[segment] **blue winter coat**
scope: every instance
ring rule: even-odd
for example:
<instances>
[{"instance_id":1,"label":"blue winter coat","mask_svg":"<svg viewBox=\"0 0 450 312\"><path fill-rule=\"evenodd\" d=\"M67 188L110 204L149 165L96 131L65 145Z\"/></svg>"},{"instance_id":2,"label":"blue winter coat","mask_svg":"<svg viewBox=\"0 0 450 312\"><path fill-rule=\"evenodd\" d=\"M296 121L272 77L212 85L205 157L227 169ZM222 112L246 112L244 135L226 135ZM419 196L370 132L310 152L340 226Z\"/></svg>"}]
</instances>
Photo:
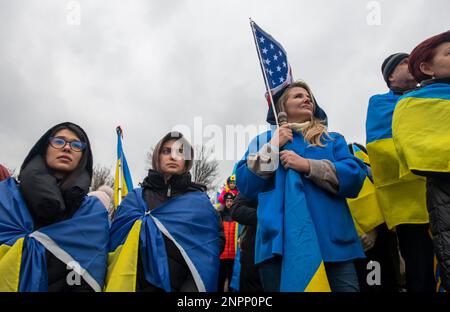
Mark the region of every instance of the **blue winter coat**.
<instances>
[{"instance_id":1,"label":"blue winter coat","mask_svg":"<svg viewBox=\"0 0 450 312\"><path fill-rule=\"evenodd\" d=\"M312 159L326 159L331 161L335 166L339 183L338 195L333 194L320 187L300 173L300 181L295 184L298 189L298 196L306 199L301 201L294 199L284 198L286 190L290 189L293 185L288 185L292 169L285 170L280 164L273 177L266 179L254 174L247 166L247 154L257 152L265 143L269 142L274 129L256 137L250 145L243 159L238 163L236 173L237 187L247 198L258 199L258 226L255 250L255 262L258 263L271 258L275 255L282 255L291 251L283 249L287 244L283 239L292 229L284 228L285 226L294 227L297 221L289 217L286 223L285 217L294 207L285 208L291 203L298 205L304 203L309 211L315 230L323 261L328 262L343 261L365 257L345 198L356 198L363 184L366 174L364 164L349 152L345 139L339 133L330 133L331 139L322 139L326 147L309 146L304 140L301 134L294 133L294 141L285 145L284 149L292 150L302 157ZM301 237L302 233L296 233L297 237ZM299 218L298 223L305 222ZM296 194L290 190L289 194Z\"/></svg>"}]
</instances>

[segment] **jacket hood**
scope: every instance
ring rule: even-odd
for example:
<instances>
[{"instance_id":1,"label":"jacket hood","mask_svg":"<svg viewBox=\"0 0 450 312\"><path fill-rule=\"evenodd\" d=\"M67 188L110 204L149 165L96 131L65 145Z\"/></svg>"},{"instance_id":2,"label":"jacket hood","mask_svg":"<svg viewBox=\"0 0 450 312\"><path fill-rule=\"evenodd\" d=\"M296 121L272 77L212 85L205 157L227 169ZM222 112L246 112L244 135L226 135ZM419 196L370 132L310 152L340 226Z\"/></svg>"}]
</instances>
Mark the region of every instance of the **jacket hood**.
<instances>
[{"instance_id":1,"label":"jacket hood","mask_svg":"<svg viewBox=\"0 0 450 312\"><path fill-rule=\"evenodd\" d=\"M71 130L73 132L79 137L81 141L85 142L87 146L83 153L83 158L85 158L85 168L88 172L91 178L93 171L93 159L91 147L88 137L85 131L79 126L73 123L69 122L65 122L54 126L41 136L41 138L37 141L28 154L25 159L21 167L20 171L22 171L27 165L36 155L40 155L45 156L46 151L49 143L48 141L50 137L57 133L59 131L65 129Z\"/></svg>"}]
</instances>

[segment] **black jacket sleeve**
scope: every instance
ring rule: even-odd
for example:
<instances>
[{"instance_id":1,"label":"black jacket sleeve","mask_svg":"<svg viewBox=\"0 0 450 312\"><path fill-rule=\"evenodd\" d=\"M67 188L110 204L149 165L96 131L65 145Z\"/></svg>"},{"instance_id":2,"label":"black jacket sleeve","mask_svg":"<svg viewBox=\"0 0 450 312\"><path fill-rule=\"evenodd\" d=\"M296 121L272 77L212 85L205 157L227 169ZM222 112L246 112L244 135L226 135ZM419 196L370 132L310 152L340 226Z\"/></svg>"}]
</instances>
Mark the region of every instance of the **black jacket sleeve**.
<instances>
[{"instance_id":1,"label":"black jacket sleeve","mask_svg":"<svg viewBox=\"0 0 450 312\"><path fill-rule=\"evenodd\" d=\"M219 211L216 210L217 219L218 225L219 236L220 242L220 253L222 253L225 247L226 241L225 233L224 232L224 228L221 216Z\"/></svg>"},{"instance_id":2,"label":"black jacket sleeve","mask_svg":"<svg viewBox=\"0 0 450 312\"><path fill-rule=\"evenodd\" d=\"M232 219L239 223L243 225L247 225L256 226L257 224L257 202L246 198L240 193L235 199L232 208Z\"/></svg>"}]
</instances>

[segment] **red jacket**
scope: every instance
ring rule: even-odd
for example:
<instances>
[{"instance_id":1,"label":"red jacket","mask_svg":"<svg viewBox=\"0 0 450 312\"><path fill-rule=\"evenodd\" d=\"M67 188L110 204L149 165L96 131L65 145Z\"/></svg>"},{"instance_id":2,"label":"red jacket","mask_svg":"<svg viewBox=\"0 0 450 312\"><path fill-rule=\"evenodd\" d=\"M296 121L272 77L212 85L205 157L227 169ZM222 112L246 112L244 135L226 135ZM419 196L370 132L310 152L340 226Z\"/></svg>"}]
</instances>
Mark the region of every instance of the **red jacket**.
<instances>
[{"instance_id":1,"label":"red jacket","mask_svg":"<svg viewBox=\"0 0 450 312\"><path fill-rule=\"evenodd\" d=\"M220 259L234 259L236 254L236 235L237 223L231 219L231 213L224 206L224 210L220 212L222 219L226 241L224 250L220 256Z\"/></svg>"}]
</instances>

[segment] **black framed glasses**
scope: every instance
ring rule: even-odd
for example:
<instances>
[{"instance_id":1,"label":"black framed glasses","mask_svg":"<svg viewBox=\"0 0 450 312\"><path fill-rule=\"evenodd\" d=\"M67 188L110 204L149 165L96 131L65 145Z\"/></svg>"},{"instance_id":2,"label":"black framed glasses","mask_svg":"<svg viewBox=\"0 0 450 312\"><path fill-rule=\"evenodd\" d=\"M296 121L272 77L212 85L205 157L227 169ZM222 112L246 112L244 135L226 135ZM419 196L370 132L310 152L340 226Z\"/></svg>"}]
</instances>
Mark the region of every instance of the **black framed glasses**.
<instances>
[{"instance_id":1,"label":"black framed glasses","mask_svg":"<svg viewBox=\"0 0 450 312\"><path fill-rule=\"evenodd\" d=\"M68 141L63 138L57 137L50 137L49 140L50 145L56 149L63 149L68 143L72 150L76 152L80 152L84 150L86 147L86 143L79 141Z\"/></svg>"}]
</instances>

